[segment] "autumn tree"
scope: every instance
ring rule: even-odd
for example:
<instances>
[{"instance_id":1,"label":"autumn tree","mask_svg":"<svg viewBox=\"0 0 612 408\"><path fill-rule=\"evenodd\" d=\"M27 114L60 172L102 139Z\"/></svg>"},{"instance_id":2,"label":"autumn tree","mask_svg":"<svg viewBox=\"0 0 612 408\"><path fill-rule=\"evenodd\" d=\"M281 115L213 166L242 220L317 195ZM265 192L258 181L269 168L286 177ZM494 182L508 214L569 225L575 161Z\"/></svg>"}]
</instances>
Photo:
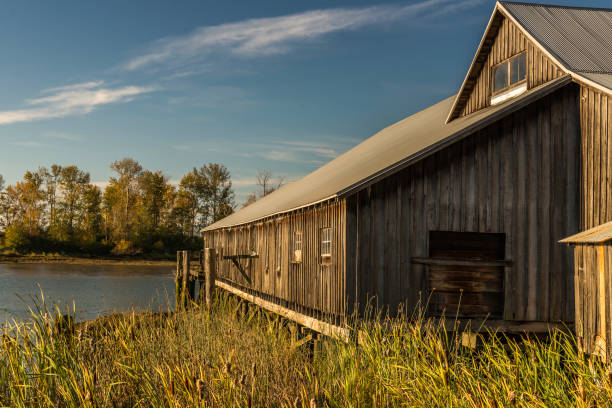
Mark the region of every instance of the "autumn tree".
<instances>
[{"instance_id":1,"label":"autumn tree","mask_svg":"<svg viewBox=\"0 0 612 408\"><path fill-rule=\"evenodd\" d=\"M39 233L43 227L45 207L41 188L42 180L36 173L27 172L24 177L24 181L20 181L8 187L6 191L8 197L9 207L9 224L17 223L21 223L29 235L35 235Z\"/></svg>"},{"instance_id":2,"label":"autumn tree","mask_svg":"<svg viewBox=\"0 0 612 408\"><path fill-rule=\"evenodd\" d=\"M6 228L6 207L5 209L6 204L4 188L5 181L4 177L0 174L0 227Z\"/></svg>"},{"instance_id":3,"label":"autumn tree","mask_svg":"<svg viewBox=\"0 0 612 408\"><path fill-rule=\"evenodd\" d=\"M207 208L206 213L209 217L206 221L206 225L211 224L233 213L234 209L234 194L229 170L225 166L210 162L207 166L205 165L200 168L200 172L205 178L207 182L209 196L207 202Z\"/></svg>"},{"instance_id":4,"label":"autumn tree","mask_svg":"<svg viewBox=\"0 0 612 408\"><path fill-rule=\"evenodd\" d=\"M133 214L138 203L138 181L143 170L141 165L135 160L131 158L125 158L121 160L113 162L109 167L118 175L115 177L111 177L108 189L110 189L114 198L112 216L115 225L117 229L116 231L124 240L128 240L132 234L135 221Z\"/></svg>"},{"instance_id":5,"label":"autumn tree","mask_svg":"<svg viewBox=\"0 0 612 408\"><path fill-rule=\"evenodd\" d=\"M62 167L56 164L53 164L50 169L43 168L39 168L36 175L41 179L44 186L41 188L44 201L45 199L48 213L47 218L48 225L51 230L59 228L59 221L56 216L57 188L62 171Z\"/></svg>"},{"instance_id":6,"label":"autumn tree","mask_svg":"<svg viewBox=\"0 0 612 408\"><path fill-rule=\"evenodd\" d=\"M190 236L193 236L194 232L223 218L232 213L234 208L234 195L229 171L225 166L214 163L210 163L199 168L194 168L182 178L179 185L180 209L184 217L191 217L191 219L186 218Z\"/></svg>"}]
</instances>

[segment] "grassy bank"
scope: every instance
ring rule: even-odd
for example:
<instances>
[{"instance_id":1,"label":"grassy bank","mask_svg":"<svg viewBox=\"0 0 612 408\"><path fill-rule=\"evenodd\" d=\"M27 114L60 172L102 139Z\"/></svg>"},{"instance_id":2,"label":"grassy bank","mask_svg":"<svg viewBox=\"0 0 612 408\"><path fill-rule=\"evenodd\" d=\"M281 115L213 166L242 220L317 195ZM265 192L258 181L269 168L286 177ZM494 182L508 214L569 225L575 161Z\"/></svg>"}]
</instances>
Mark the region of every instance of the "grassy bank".
<instances>
[{"instance_id":1,"label":"grassy bank","mask_svg":"<svg viewBox=\"0 0 612 408\"><path fill-rule=\"evenodd\" d=\"M174 265L176 261L166 256L157 256L139 257L135 256L127 257L98 256L80 255L67 255L56 253L38 253L22 254L10 251L6 251L0 254L0 263L51 263L74 264L85 264L112 265L116 264L135 265Z\"/></svg>"},{"instance_id":2,"label":"grassy bank","mask_svg":"<svg viewBox=\"0 0 612 408\"><path fill-rule=\"evenodd\" d=\"M362 334L363 344L359 347L330 339L323 341L320 350L311 357L310 347L293 347L285 321L251 307L244 314L238 300L222 295L217 300L212 312L200 309L168 315L142 314L116 315L62 330L39 315L30 326L13 326L0 337L0 406L33 407L133 407L189 407L206 406L311 407L314 402L320 407L416 406L421 407L542 406L609 406L612 402L612 388L604 369L595 363L590 365L575 350L573 337L557 332L546 342L529 339L502 341L494 336L476 351L463 348L454 336L450 336L430 322L422 320L412 324L405 318L369 323Z\"/></svg>"}]
</instances>

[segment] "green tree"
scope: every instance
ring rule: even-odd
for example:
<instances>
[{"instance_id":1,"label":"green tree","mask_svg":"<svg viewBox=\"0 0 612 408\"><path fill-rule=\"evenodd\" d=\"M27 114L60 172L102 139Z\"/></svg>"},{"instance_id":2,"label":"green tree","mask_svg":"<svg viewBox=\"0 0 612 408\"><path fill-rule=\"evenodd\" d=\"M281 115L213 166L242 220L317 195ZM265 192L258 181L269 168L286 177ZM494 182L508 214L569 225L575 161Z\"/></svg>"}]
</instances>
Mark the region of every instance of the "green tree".
<instances>
[{"instance_id":1,"label":"green tree","mask_svg":"<svg viewBox=\"0 0 612 408\"><path fill-rule=\"evenodd\" d=\"M102 194L99 188L95 185L89 184L85 190L83 196L83 210L84 210L81 227L84 242L91 244L98 242L102 235L102 229L103 221L101 208L102 200Z\"/></svg>"},{"instance_id":2,"label":"green tree","mask_svg":"<svg viewBox=\"0 0 612 408\"><path fill-rule=\"evenodd\" d=\"M165 205L165 200L167 197L167 190L170 188L167 177L160 171L153 172L147 170L143 171L138 180L141 202L141 220L139 224L143 230L149 233L157 230L160 225L162 215Z\"/></svg>"},{"instance_id":3,"label":"green tree","mask_svg":"<svg viewBox=\"0 0 612 408\"><path fill-rule=\"evenodd\" d=\"M59 199L56 210L59 223L57 238L63 241L76 242L81 230L86 214L86 204L85 197L90 187L90 175L74 166L60 168L59 177L56 182L56 188L59 192Z\"/></svg>"},{"instance_id":4,"label":"green tree","mask_svg":"<svg viewBox=\"0 0 612 408\"><path fill-rule=\"evenodd\" d=\"M10 249L21 250L26 249L30 244L30 235L24 225L20 222L16 222L8 226L6 230L5 237L5 246Z\"/></svg>"}]
</instances>

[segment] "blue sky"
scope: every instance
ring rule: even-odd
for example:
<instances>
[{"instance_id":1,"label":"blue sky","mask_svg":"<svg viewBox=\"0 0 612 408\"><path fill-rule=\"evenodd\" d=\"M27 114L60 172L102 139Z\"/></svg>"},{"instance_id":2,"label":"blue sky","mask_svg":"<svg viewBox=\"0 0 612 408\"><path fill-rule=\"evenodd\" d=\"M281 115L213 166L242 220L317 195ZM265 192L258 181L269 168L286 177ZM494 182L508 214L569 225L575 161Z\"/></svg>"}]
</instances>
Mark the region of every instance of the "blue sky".
<instances>
[{"instance_id":1,"label":"blue sky","mask_svg":"<svg viewBox=\"0 0 612 408\"><path fill-rule=\"evenodd\" d=\"M386 126L457 92L494 6L493 0L426 0L397 2L333 1L290 2L286 1L114 1L40 1L5 1L0 15L0 36L3 40L0 73L0 173L12 184L27 170L56 163L63 165L75 164L91 173L92 180L102 183L110 177L109 162L126 157L138 159L145 168L163 171L174 181L192 168L212 161L226 165L232 174L239 203L253 189L255 171L266 168L288 180L298 179ZM610 7L610 0L578 3L598 7ZM578 4L576 0L555 2L559 4Z\"/></svg>"}]
</instances>

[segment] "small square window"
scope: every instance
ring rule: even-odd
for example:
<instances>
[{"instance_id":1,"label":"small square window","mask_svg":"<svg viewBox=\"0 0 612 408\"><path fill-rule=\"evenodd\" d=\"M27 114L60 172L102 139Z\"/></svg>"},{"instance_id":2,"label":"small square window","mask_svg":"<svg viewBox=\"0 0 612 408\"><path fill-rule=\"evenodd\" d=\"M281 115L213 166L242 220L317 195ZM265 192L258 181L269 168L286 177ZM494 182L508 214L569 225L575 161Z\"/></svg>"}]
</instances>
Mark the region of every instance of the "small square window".
<instances>
[{"instance_id":1,"label":"small square window","mask_svg":"<svg viewBox=\"0 0 612 408\"><path fill-rule=\"evenodd\" d=\"M493 68L493 93L498 93L526 79L526 53L524 52L509 59Z\"/></svg>"},{"instance_id":2,"label":"small square window","mask_svg":"<svg viewBox=\"0 0 612 408\"><path fill-rule=\"evenodd\" d=\"M331 228L327 227L321 230L321 257L326 258L330 258L331 256L332 236L331 232Z\"/></svg>"},{"instance_id":3,"label":"small square window","mask_svg":"<svg viewBox=\"0 0 612 408\"><path fill-rule=\"evenodd\" d=\"M300 231L296 231L294 232L293 243L293 261L296 262L301 262L302 260L302 232Z\"/></svg>"}]
</instances>

